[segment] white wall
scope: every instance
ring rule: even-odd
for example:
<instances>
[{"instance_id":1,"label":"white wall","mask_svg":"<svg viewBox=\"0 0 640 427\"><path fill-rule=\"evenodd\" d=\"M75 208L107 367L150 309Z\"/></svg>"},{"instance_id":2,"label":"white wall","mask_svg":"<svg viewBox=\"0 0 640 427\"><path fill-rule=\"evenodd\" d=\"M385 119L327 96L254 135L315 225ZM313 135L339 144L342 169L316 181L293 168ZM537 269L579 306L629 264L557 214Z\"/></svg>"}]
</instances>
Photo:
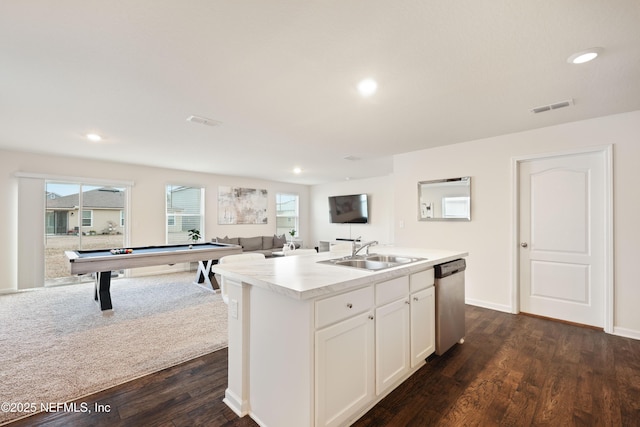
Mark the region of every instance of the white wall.
<instances>
[{"instance_id":1,"label":"white wall","mask_svg":"<svg viewBox=\"0 0 640 427\"><path fill-rule=\"evenodd\" d=\"M149 167L119 163L114 163L0 150L0 251L3 255L0 259L0 291L17 289L17 258L18 236L17 232L18 212L18 181L14 173L19 172L81 178L127 181L133 181L130 224L131 238L129 245L134 246L160 245L165 243L165 186L169 184L205 186L205 227L203 236L207 241L218 236L244 236L273 235L275 231L275 194L280 191L300 195L300 219L301 239L309 240L309 186L245 178ZM219 185L267 189L269 195L268 210L268 225L217 225L217 194Z\"/></svg>"},{"instance_id":2,"label":"white wall","mask_svg":"<svg viewBox=\"0 0 640 427\"><path fill-rule=\"evenodd\" d=\"M370 179L346 181L311 187L264 181L119 164L0 151L0 249L0 289L15 289L17 277L17 182L13 175L17 171L95 178L134 180L132 215L132 245L164 244L164 184L202 184L206 186L206 237L272 234L276 225L271 220L268 225L217 225L217 185L228 185L267 188L270 194L280 191L300 193L302 238L308 247L317 246L317 241L361 236L366 240L378 240L384 243L393 242L400 245L463 250L469 252L467 278L467 297L471 303L505 311L512 311L511 302L511 207L511 158L519 156L610 144L614 145L615 306L614 333L640 339L640 312L637 308L640 292L635 266L638 262L640 236L638 187L640 183L640 111L541 129L404 154L394 157L394 175ZM472 175L472 222L418 222L417 217L417 181ZM329 223L328 195L366 193L370 195L371 224L338 225ZM275 207L270 205L270 220Z\"/></svg>"},{"instance_id":3,"label":"white wall","mask_svg":"<svg viewBox=\"0 0 640 427\"><path fill-rule=\"evenodd\" d=\"M393 243L393 201L392 180L390 176L376 178L345 181L313 186L310 192L311 224L311 233L312 243L308 246L317 246L319 240L332 241L338 238L356 238L361 236L363 241L377 240L381 243ZM370 220L369 224L330 224L328 196L368 193L368 204Z\"/></svg>"},{"instance_id":4,"label":"white wall","mask_svg":"<svg viewBox=\"0 0 640 427\"><path fill-rule=\"evenodd\" d=\"M512 225L511 158L532 154L548 153L584 147L614 144L614 222L615 278L614 333L640 339L640 311L637 306L640 299L640 287L635 269L640 253L637 244L640 240L640 198L638 194L640 182L640 111L636 111L541 129L479 140L395 156L393 193L395 197L393 231L397 245L457 249L469 251L466 294L468 302L504 311L511 311L512 270L511 257L514 250L511 239ZM468 175L472 177L472 222L418 222L417 217L417 200L416 185L418 181ZM404 228L399 227L404 220Z\"/></svg>"}]
</instances>

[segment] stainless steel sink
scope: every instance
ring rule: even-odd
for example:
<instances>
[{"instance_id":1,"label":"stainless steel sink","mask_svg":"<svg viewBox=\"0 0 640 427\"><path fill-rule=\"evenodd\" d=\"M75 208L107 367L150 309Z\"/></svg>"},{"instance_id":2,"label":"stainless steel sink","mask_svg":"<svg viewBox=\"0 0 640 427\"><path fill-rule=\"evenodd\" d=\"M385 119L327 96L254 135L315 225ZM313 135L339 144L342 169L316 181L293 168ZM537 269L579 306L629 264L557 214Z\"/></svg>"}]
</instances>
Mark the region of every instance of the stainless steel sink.
<instances>
[{"instance_id":1,"label":"stainless steel sink","mask_svg":"<svg viewBox=\"0 0 640 427\"><path fill-rule=\"evenodd\" d=\"M321 261L317 263L341 266L363 269L373 271L380 270L414 262L425 260L425 258L416 258L392 255L370 254L372 255L359 255Z\"/></svg>"},{"instance_id":2,"label":"stainless steel sink","mask_svg":"<svg viewBox=\"0 0 640 427\"><path fill-rule=\"evenodd\" d=\"M345 266L365 269L370 270L378 270L395 266L395 264L388 262L373 261L366 259L346 259L342 260L336 260L335 265Z\"/></svg>"},{"instance_id":3,"label":"stainless steel sink","mask_svg":"<svg viewBox=\"0 0 640 427\"><path fill-rule=\"evenodd\" d=\"M373 254L371 255L365 256L365 259L369 261L374 261L385 262L389 263L402 264L414 262L419 261L424 259L420 258L416 258L401 256L391 255Z\"/></svg>"}]
</instances>

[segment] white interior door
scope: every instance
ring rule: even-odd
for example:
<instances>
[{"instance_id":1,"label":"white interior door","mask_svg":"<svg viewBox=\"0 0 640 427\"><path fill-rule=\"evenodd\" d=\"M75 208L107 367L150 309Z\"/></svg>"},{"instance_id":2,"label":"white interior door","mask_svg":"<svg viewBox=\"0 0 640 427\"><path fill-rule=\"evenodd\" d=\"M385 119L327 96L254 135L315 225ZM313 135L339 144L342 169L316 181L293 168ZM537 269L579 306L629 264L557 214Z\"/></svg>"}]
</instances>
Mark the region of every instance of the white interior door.
<instances>
[{"instance_id":1,"label":"white interior door","mask_svg":"<svg viewBox=\"0 0 640 427\"><path fill-rule=\"evenodd\" d=\"M603 328L605 321L605 312L608 214L607 166L604 151L592 152L524 161L520 165L519 173L520 233L520 311Z\"/></svg>"}]
</instances>

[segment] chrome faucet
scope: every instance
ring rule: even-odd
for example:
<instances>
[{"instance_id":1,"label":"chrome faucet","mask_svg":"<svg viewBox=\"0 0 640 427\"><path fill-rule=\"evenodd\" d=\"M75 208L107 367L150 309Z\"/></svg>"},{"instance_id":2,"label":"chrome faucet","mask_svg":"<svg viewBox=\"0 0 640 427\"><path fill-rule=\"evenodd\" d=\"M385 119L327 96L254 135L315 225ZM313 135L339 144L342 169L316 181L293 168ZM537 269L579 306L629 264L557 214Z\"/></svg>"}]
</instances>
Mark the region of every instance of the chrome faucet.
<instances>
[{"instance_id":1,"label":"chrome faucet","mask_svg":"<svg viewBox=\"0 0 640 427\"><path fill-rule=\"evenodd\" d=\"M364 243L357 249L356 248L355 242L353 242L352 249L352 257L355 257L361 250L366 249L366 253L368 256L369 252L369 247L375 245L376 245L380 242L373 240L375 241L371 241Z\"/></svg>"},{"instance_id":2,"label":"chrome faucet","mask_svg":"<svg viewBox=\"0 0 640 427\"><path fill-rule=\"evenodd\" d=\"M351 254L352 258L356 253L357 243L361 241L361 237L363 236L359 236L351 241Z\"/></svg>"}]
</instances>

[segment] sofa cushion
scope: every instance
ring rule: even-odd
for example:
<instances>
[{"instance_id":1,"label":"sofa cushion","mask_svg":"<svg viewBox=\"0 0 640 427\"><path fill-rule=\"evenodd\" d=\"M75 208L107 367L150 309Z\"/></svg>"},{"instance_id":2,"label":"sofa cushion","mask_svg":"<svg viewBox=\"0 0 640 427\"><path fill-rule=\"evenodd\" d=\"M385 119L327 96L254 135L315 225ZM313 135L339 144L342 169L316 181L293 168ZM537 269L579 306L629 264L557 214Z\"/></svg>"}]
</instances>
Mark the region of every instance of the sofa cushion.
<instances>
[{"instance_id":1,"label":"sofa cushion","mask_svg":"<svg viewBox=\"0 0 640 427\"><path fill-rule=\"evenodd\" d=\"M236 236L236 238L230 238L227 236L223 237L225 238L217 237L216 238L216 242L219 243L233 244L237 245L239 244L239 240Z\"/></svg>"},{"instance_id":2,"label":"sofa cushion","mask_svg":"<svg viewBox=\"0 0 640 427\"><path fill-rule=\"evenodd\" d=\"M273 237L269 236L262 236L262 249L264 250L273 248Z\"/></svg>"},{"instance_id":3,"label":"sofa cushion","mask_svg":"<svg viewBox=\"0 0 640 427\"><path fill-rule=\"evenodd\" d=\"M262 249L262 239L261 235L256 237L248 237L250 238L241 237L239 238L239 242L243 249L243 251L247 251L260 250Z\"/></svg>"},{"instance_id":4,"label":"sofa cushion","mask_svg":"<svg viewBox=\"0 0 640 427\"><path fill-rule=\"evenodd\" d=\"M284 234L280 236L274 235L273 238L273 247L276 248L281 248L287 243L285 235Z\"/></svg>"}]
</instances>

